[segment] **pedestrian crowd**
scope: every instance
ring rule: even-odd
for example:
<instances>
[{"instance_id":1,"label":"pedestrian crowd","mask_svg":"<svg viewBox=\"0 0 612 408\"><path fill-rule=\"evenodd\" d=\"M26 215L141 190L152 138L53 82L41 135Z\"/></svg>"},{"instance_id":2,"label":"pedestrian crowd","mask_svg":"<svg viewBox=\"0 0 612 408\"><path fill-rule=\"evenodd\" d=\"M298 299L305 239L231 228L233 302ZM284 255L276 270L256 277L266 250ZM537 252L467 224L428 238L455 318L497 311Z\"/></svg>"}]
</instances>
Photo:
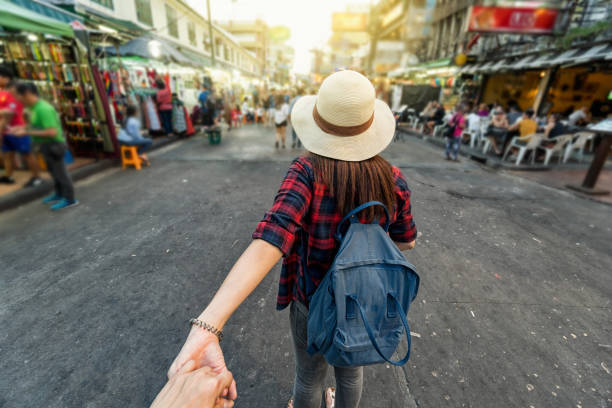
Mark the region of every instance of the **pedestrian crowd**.
<instances>
[{"instance_id":1,"label":"pedestrian crowd","mask_svg":"<svg viewBox=\"0 0 612 408\"><path fill-rule=\"evenodd\" d=\"M205 127L217 127L222 124L226 125L229 131L247 125L264 125L275 129L274 145L276 149L285 149L287 145L287 134L289 126L291 133L291 148L301 148L301 143L291 123L291 112L297 100L306 92L300 88L288 90L278 90L272 89L268 92L253 91L253 93L239 96L230 90L213 91L205 84L199 95L199 106L195 108L200 119L197 123L201 124Z\"/></svg>"}]
</instances>

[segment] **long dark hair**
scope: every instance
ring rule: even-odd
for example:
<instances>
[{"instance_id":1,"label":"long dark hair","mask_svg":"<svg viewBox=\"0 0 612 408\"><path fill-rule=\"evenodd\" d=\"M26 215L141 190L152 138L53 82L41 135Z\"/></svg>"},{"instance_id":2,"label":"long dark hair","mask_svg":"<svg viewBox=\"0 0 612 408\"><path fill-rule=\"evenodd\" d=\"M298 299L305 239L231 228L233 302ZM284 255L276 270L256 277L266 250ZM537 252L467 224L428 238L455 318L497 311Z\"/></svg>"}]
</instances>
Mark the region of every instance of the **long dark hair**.
<instances>
[{"instance_id":1,"label":"long dark hair","mask_svg":"<svg viewBox=\"0 0 612 408\"><path fill-rule=\"evenodd\" d=\"M385 159L378 155L367 160L356 162L337 160L320 156L310 152L308 156L313 166L315 182L327 186L331 194L336 200L337 210L344 216L357 206L370 201L379 201L386 205L392 215L396 206L395 189L395 184L392 167ZM379 205L367 209L362 212L364 219L369 222L376 218L382 218L384 211Z\"/></svg>"}]
</instances>

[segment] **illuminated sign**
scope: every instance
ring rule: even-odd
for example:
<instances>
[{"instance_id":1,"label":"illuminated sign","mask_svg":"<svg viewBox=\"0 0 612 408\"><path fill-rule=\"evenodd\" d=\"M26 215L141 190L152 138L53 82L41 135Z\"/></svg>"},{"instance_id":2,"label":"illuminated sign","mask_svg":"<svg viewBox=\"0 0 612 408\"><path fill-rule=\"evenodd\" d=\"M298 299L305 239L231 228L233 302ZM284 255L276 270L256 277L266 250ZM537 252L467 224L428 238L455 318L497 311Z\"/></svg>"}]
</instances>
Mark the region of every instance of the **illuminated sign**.
<instances>
[{"instance_id":1,"label":"illuminated sign","mask_svg":"<svg viewBox=\"0 0 612 408\"><path fill-rule=\"evenodd\" d=\"M560 10L547 8L505 7L473 6L470 15L468 26L468 31L479 32L512 33L535 34L551 34L554 30L556 21Z\"/></svg>"},{"instance_id":2,"label":"illuminated sign","mask_svg":"<svg viewBox=\"0 0 612 408\"><path fill-rule=\"evenodd\" d=\"M332 31L340 32L355 31L367 31L367 19L368 17L366 13L332 13Z\"/></svg>"}]
</instances>

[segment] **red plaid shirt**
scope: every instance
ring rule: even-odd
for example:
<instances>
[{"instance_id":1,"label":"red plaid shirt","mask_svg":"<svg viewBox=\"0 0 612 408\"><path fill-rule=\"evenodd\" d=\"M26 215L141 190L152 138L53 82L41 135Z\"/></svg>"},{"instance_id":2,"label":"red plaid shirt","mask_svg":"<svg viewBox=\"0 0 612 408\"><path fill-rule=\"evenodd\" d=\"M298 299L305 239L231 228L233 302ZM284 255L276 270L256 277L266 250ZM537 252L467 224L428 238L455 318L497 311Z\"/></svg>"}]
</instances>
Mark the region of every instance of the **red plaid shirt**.
<instances>
[{"instance_id":1,"label":"red plaid shirt","mask_svg":"<svg viewBox=\"0 0 612 408\"><path fill-rule=\"evenodd\" d=\"M292 163L276 197L273 205L258 225L253 235L253 239L262 239L279 248L284 256L277 301L277 309L282 310L295 300L299 300L306 305L330 267L339 249L339 244L333 236L342 216L337 210L335 200L326 186L315 182L312 166L307 157L300 157ZM417 234L416 227L411 213L410 192L400 169L393 167L396 190L397 204L391 222L389 230L390 237L395 241L405 243L415 241Z\"/></svg>"}]
</instances>

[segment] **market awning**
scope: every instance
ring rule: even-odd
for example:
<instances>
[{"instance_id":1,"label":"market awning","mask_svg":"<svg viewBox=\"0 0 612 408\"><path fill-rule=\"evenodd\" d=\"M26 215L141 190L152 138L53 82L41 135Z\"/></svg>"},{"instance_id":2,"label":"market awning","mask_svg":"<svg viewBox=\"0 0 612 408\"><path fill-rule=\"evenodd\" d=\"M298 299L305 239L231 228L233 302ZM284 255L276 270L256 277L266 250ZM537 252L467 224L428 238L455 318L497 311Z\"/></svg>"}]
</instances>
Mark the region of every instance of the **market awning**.
<instances>
[{"instance_id":1,"label":"market awning","mask_svg":"<svg viewBox=\"0 0 612 408\"><path fill-rule=\"evenodd\" d=\"M148 30L131 21L116 18L92 8L79 4L72 6L66 6L71 10L83 16L87 22L94 26L97 25L104 25L110 28L128 35L130 37L142 35Z\"/></svg>"},{"instance_id":2,"label":"market awning","mask_svg":"<svg viewBox=\"0 0 612 408\"><path fill-rule=\"evenodd\" d=\"M466 72L467 73L474 73L478 72L478 71L482 65L483 64L474 64L473 66L472 64Z\"/></svg>"},{"instance_id":3,"label":"market awning","mask_svg":"<svg viewBox=\"0 0 612 408\"><path fill-rule=\"evenodd\" d=\"M212 63L209 57L204 56L196 52L186 49L182 49L180 52L190 59L192 62L191 66L192 65L196 66L197 67L208 67L212 66Z\"/></svg>"},{"instance_id":4,"label":"market awning","mask_svg":"<svg viewBox=\"0 0 612 408\"><path fill-rule=\"evenodd\" d=\"M562 65L572 60L579 52L580 51L576 49L572 49L566 51L552 59L548 61L548 66L553 66Z\"/></svg>"},{"instance_id":5,"label":"market awning","mask_svg":"<svg viewBox=\"0 0 612 408\"><path fill-rule=\"evenodd\" d=\"M533 69L541 68L550 66L549 62L553 59L554 59L554 54L546 54L538 57L531 61L526 64L528 68Z\"/></svg>"},{"instance_id":6,"label":"market awning","mask_svg":"<svg viewBox=\"0 0 612 408\"><path fill-rule=\"evenodd\" d=\"M168 61L172 61L183 64L191 65L195 62L177 50L173 45L162 39L149 36L144 36L133 39L119 47L119 56L136 56L148 59L154 59ZM110 55L117 55L115 47L106 47L105 52Z\"/></svg>"},{"instance_id":7,"label":"market awning","mask_svg":"<svg viewBox=\"0 0 612 408\"><path fill-rule=\"evenodd\" d=\"M481 65L474 71L480 73L484 73L488 72L490 68L494 65L494 62L492 60Z\"/></svg>"},{"instance_id":8,"label":"market awning","mask_svg":"<svg viewBox=\"0 0 612 408\"><path fill-rule=\"evenodd\" d=\"M514 70L519 70L526 69L529 63L530 62L534 60L538 56L531 55L523 58L517 61L513 64L508 67L509 69Z\"/></svg>"},{"instance_id":9,"label":"market awning","mask_svg":"<svg viewBox=\"0 0 612 408\"><path fill-rule=\"evenodd\" d=\"M7 0L0 0L0 26L8 29L45 34L49 34L72 38L74 34L70 25L53 19L17 5Z\"/></svg>"},{"instance_id":10,"label":"market awning","mask_svg":"<svg viewBox=\"0 0 612 408\"><path fill-rule=\"evenodd\" d=\"M508 60L504 59L502 59L493 64L489 69L490 72L498 72L506 68L509 64L508 65Z\"/></svg>"},{"instance_id":11,"label":"market awning","mask_svg":"<svg viewBox=\"0 0 612 408\"><path fill-rule=\"evenodd\" d=\"M611 47L607 44L601 44L592 47L582 54L572 58L572 64L581 64L586 63L592 61L608 59L612 58L612 51Z\"/></svg>"},{"instance_id":12,"label":"market awning","mask_svg":"<svg viewBox=\"0 0 612 408\"><path fill-rule=\"evenodd\" d=\"M60 21L69 24L75 21L84 22L84 18L74 13L62 9L56 6L36 0L9 0L16 5L58 21Z\"/></svg>"}]
</instances>

